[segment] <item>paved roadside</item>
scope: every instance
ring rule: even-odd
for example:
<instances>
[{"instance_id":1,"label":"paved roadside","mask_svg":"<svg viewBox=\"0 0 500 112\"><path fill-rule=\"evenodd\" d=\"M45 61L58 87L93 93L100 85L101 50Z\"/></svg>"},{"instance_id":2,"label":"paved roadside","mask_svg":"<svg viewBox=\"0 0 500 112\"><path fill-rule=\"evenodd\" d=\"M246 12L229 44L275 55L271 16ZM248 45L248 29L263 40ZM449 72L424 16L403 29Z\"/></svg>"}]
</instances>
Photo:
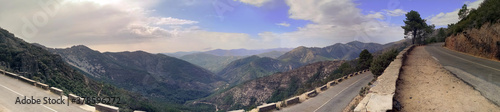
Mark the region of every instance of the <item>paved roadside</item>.
<instances>
[{"instance_id":1,"label":"paved roadside","mask_svg":"<svg viewBox=\"0 0 500 112\"><path fill-rule=\"evenodd\" d=\"M341 112L359 92L361 88L367 85L373 78L372 72L365 72L365 73L358 75L352 77L346 80L345 80L338 84L321 93L317 96L307 100L301 103L287 107L278 111L289 112Z\"/></svg>"},{"instance_id":2,"label":"paved roadside","mask_svg":"<svg viewBox=\"0 0 500 112\"><path fill-rule=\"evenodd\" d=\"M437 62L444 66L445 69L451 72L464 81L473 86L476 90L480 91L482 95L498 105L500 105L500 95L497 94L500 93L500 62L490 60L476 57L462 53L450 50L442 47L443 43L434 44L428 45L425 48Z\"/></svg>"},{"instance_id":3,"label":"paved roadside","mask_svg":"<svg viewBox=\"0 0 500 112\"><path fill-rule=\"evenodd\" d=\"M416 46L409 54L403 65L400 75L397 82L397 87L395 96L395 100L399 101L402 107L401 111L408 112L406 111L415 112L426 112L430 111L437 112L470 112L474 111L483 112L495 112L500 110L500 108L491 102L483 96L476 90L448 71L431 56L426 50L426 46ZM454 61L460 61L459 59Z\"/></svg>"}]
</instances>

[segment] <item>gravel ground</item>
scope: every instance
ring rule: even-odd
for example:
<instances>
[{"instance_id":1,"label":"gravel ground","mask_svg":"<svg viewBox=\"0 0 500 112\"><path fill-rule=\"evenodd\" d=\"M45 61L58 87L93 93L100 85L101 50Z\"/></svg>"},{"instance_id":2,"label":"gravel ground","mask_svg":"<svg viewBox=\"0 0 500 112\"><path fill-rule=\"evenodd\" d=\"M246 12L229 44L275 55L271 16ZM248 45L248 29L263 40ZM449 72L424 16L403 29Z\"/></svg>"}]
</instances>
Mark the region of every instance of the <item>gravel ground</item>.
<instances>
[{"instance_id":1,"label":"gravel ground","mask_svg":"<svg viewBox=\"0 0 500 112\"><path fill-rule=\"evenodd\" d=\"M401 111L414 111L418 112L427 111L450 112L468 112L472 111L485 112L500 112L500 108L485 98L480 93L446 70L430 56L423 46L419 46L412 51L405 62L398 80L396 93L395 97L397 101L399 101L402 106Z\"/></svg>"}]
</instances>

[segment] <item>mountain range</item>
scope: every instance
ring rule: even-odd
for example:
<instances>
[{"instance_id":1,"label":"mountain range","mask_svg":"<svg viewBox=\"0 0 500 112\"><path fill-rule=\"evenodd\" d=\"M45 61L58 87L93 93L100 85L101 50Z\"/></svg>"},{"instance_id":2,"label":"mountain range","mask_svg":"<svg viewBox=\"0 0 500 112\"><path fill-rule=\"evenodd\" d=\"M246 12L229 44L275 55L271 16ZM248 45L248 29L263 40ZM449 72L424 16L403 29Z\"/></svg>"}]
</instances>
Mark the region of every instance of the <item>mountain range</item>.
<instances>
[{"instance_id":1,"label":"mountain range","mask_svg":"<svg viewBox=\"0 0 500 112\"><path fill-rule=\"evenodd\" d=\"M218 75L223 78L227 80L228 80L229 84L237 84L257 78L273 74L273 73L287 71L291 70L300 66L301 65L297 63L287 62L283 62L283 61L267 57L260 57L255 55L249 57L233 61L217 74Z\"/></svg>"},{"instance_id":2,"label":"mountain range","mask_svg":"<svg viewBox=\"0 0 500 112\"><path fill-rule=\"evenodd\" d=\"M277 59L288 62L290 61L292 62L296 62L304 64L307 64L315 62L330 60L349 60L357 58L359 54L362 50L366 49L370 52L374 52L380 50L381 50L385 47L383 45L376 43L363 43L358 41L354 41L344 44L338 43L333 45L321 48L313 47L308 48L308 47L301 46L294 49L277 58Z\"/></svg>"},{"instance_id":3,"label":"mountain range","mask_svg":"<svg viewBox=\"0 0 500 112\"><path fill-rule=\"evenodd\" d=\"M78 45L70 48L62 49L47 49L53 53L60 55L64 61L82 71L97 80L113 84L131 91L139 92L146 96L163 101L181 103L191 100L204 97L226 84L224 80L207 70L182 60L162 54L153 54L141 51L129 52L106 52L102 53L91 49L82 45Z\"/></svg>"},{"instance_id":4,"label":"mountain range","mask_svg":"<svg viewBox=\"0 0 500 112\"><path fill-rule=\"evenodd\" d=\"M0 28L0 69L15 73L33 80L50 85L51 87L55 87L63 90L65 94L75 94L80 96L107 97L120 97L121 99L120 104L113 105L120 108L120 111L131 111L136 110L157 111L165 109L177 108L175 107L169 106L164 103L154 102L145 98L140 94L134 92L126 91L115 86L95 80L87 76L71 66L64 62L61 56L52 53L38 44L31 44L26 42L3 28Z\"/></svg>"},{"instance_id":5,"label":"mountain range","mask_svg":"<svg viewBox=\"0 0 500 112\"><path fill-rule=\"evenodd\" d=\"M250 49L252 50L246 49L231 49L227 50L223 49L218 49L207 51L202 52L200 51L180 52L168 53L162 53L171 56L177 57L181 57L187 55L198 53L204 53L213 55L218 56L248 56L257 55L265 53L274 52L274 54L278 53L284 53L289 51L293 49L294 48L273 48L269 49ZM271 55L271 57L278 57L275 55Z\"/></svg>"},{"instance_id":6,"label":"mountain range","mask_svg":"<svg viewBox=\"0 0 500 112\"><path fill-rule=\"evenodd\" d=\"M265 57L276 58L282 55L291 50L290 48L277 48L273 49L266 49L254 50L240 49L224 50L220 49L203 52L184 52L168 53L164 53L164 54L173 56L204 68L214 73L218 73L219 72L223 69L230 63L233 61L255 55L262 57Z\"/></svg>"}]
</instances>

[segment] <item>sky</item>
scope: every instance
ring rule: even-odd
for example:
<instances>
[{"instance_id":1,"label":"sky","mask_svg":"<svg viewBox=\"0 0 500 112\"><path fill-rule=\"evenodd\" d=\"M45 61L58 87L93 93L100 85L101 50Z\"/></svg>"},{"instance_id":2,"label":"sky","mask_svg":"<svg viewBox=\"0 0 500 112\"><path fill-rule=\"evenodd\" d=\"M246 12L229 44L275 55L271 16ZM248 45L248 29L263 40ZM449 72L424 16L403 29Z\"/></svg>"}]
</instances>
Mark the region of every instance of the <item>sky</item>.
<instances>
[{"instance_id":1,"label":"sky","mask_svg":"<svg viewBox=\"0 0 500 112\"><path fill-rule=\"evenodd\" d=\"M185 51L204 51L218 49L241 49L295 48L299 46L314 47L323 47L339 43L346 43L352 41L371 42L383 44L404 39L403 22L406 13L412 10L419 12L422 18L426 19L428 24L434 24L438 27L446 27L447 24L458 22L458 11L465 3L470 8L477 8L483 0L0 0L0 27L5 29L28 42L37 43L54 48L64 48L76 45L84 45L101 52L109 52L132 51L140 50L153 53L163 53Z\"/></svg>"}]
</instances>

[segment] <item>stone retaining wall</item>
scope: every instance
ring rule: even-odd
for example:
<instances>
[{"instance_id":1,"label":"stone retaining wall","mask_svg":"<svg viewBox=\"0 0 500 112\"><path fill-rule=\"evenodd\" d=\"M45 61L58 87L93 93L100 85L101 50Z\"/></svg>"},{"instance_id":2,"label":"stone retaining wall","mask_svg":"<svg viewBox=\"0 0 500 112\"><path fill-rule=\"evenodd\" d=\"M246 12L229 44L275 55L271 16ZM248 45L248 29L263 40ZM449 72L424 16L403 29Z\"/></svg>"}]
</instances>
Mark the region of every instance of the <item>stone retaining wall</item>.
<instances>
[{"instance_id":1,"label":"stone retaining wall","mask_svg":"<svg viewBox=\"0 0 500 112\"><path fill-rule=\"evenodd\" d=\"M364 97L362 101L358 104L354 110L356 112L385 112L393 109L393 98L395 93L396 87L396 82L398 78L401 68L405 59L408 54L413 48L415 46L409 46L400 52L396 58L390 64L378 78L377 81L377 85L376 85L370 89L368 94Z\"/></svg>"}]
</instances>

